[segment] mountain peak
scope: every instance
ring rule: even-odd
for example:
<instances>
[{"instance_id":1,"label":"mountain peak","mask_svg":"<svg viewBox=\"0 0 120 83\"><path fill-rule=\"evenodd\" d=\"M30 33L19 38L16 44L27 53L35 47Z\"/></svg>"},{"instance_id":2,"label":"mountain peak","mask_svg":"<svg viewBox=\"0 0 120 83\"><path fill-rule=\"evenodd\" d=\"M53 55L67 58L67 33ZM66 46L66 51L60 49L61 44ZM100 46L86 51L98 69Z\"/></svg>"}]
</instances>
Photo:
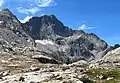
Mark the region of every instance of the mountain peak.
<instances>
[{"instance_id":1,"label":"mountain peak","mask_svg":"<svg viewBox=\"0 0 120 83\"><path fill-rule=\"evenodd\" d=\"M51 22L55 21L58 21L56 16L54 15L44 15L39 18L42 19L44 21L53 21Z\"/></svg>"},{"instance_id":2,"label":"mountain peak","mask_svg":"<svg viewBox=\"0 0 120 83\"><path fill-rule=\"evenodd\" d=\"M42 15L44 16L40 16L43 17L54 18L58 18L54 15Z\"/></svg>"},{"instance_id":3,"label":"mountain peak","mask_svg":"<svg viewBox=\"0 0 120 83\"><path fill-rule=\"evenodd\" d=\"M54 15L44 15L40 17L38 17L36 16L31 18L30 20L33 19L31 20L35 19L33 20L37 19L41 19L50 21L53 20L57 20L57 17Z\"/></svg>"},{"instance_id":4,"label":"mountain peak","mask_svg":"<svg viewBox=\"0 0 120 83\"><path fill-rule=\"evenodd\" d=\"M51 18L56 19L58 18L54 15L50 15Z\"/></svg>"},{"instance_id":5,"label":"mountain peak","mask_svg":"<svg viewBox=\"0 0 120 83\"><path fill-rule=\"evenodd\" d=\"M4 11L9 11L9 12L11 11L7 8L1 10Z\"/></svg>"},{"instance_id":6,"label":"mountain peak","mask_svg":"<svg viewBox=\"0 0 120 83\"><path fill-rule=\"evenodd\" d=\"M53 39L53 41L56 37L61 36L66 37L67 36L71 36L72 34L71 30L72 32L72 30L65 26L64 25L62 22L57 19L55 15L44 15L40 17L33 17L26 23L24 24L28 24L27 25L32 27L31 32L32 32L31 35L34 39Z\"/></svg>"},{"instance_id":7,"label":"mountain peak","mask_svg":"<svg viewBox=\"0 0 120 83\"><path fill-rule=\"evenodd\" d=\"M2 9L1 13L2 12L6 14L12 14L12 12L7 8L3 9Z\"/></svg>"}]
</instances>

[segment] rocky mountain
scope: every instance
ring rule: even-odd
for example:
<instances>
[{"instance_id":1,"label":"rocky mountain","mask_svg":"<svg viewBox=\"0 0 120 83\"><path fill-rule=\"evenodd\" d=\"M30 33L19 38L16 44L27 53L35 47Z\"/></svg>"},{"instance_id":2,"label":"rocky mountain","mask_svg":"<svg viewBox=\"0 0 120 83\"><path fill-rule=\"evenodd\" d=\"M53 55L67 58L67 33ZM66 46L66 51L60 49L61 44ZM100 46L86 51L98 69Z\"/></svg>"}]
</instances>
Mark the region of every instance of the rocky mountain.
<instances>
[{"instance_id":1,"label":"rocky mountain","mask_svg":"<svg viewBox=\"0 0 120 83\"><path fill-rule=\"evenodd\" d=\"M120 45L118 44L117 43L114 47L108 45L105 41L99 38L99 37L92 33L85 33L84 31L80 30L73 30L70 28L66 26L53 15L46 15L39 17L33 17L27 22L23 24L7 9L3 9L0 13L0 83L120 83L120 64Z\"/></svg>"},{"instance_id":2,"label":"rocky mountain","mask_svg":"<svg viewBox=\"0 0 120 83\"><path fill-rule=\"evenodd\" d=\"M27 22L23 24L17 19L15 15L14 15L7 9L3 9L0 13L0 39L1 47L0 45L1 50L9 52L14 53L21 51L21 52L24 56L24 52L26 48L30 48L35 52L30 53L30 51L29 50L28 54L35 55L41 55L52 58L54 61L58 61L60 63L70 63L75 62L80 60L84 60L88 61L95 60L102 58L111 48L107 43L99 38L99 37L92 33L88 34L81 30L73 30L66 26L53 15L46 15L39 17L33 17ZM36 48L38 51L40 52L36 52Z\"/></svg>"},{"instance_id":3,"label":"rocky mountain","mask_svg":"<svg viewBox=\"0 0 120 83\"><path fill-rule=\"evenodd\" d=\"M40 42L37 42L37 48L41 49L43 51L45 50L46 48L45 52L47 52L46 50L50 51L47 55L48 56L52 57L60 61L67 63L71 63L78 60L83 59L89 61L95 59L99 59L111 48L106 42L102 40L94 34L92 33L88 34L81 30L73 30L69 28L66 26L53 15L43 15L45 16L38 17L34 17L32 18L27 22L23 25L26 25L30 27L27 31L29 31L29 35L35 40L40 40ZM40 44L43 40L43 43L45 39L46 40L49 42L52 42L52 44L44 44L44 49L42 49Z\"/></svg>"}]
</instances>

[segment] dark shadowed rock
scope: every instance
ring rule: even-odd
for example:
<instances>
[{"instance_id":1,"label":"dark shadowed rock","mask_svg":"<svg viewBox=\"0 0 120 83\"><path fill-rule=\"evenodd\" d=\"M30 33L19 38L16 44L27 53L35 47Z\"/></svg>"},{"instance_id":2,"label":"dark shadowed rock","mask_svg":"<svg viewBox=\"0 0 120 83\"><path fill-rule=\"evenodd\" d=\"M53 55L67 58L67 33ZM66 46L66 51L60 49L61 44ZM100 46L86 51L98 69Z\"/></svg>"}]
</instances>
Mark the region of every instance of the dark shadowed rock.
<instances>
[{"instance_id":1,"label":"dark shadowed rock","mask_svg":"<svg viewBox=\"0 0 120 83\"><path fill-rule=\"evenodd\" d=\"M45 15L41 17L33 17L33 18L28 21L30 22L25 23L31 27L31 29L30 33L31 31L30 35L31 35L33 39L53 39L53 41L56 37L63 36L64 37L73 35L72 34L72 29L67 28L69 27L64 26L62 22L61 22L53 15L47 16L49 15Z\"/></svg>"}]
</instances>

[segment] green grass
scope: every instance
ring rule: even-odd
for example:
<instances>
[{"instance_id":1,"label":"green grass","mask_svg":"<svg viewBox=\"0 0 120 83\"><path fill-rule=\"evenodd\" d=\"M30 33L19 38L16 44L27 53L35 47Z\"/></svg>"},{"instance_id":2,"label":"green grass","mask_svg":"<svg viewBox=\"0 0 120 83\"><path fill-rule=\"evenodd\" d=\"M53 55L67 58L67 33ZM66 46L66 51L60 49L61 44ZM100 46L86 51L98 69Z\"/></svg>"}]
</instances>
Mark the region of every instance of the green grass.
<instances>
[{"instance_id":1,"label":"green grass","mask_svg":"<svg viewBox=\"0 0 120 83\"><path fill-rule=\"evenodd\" d=\"M84 73L87 74L91 79L96 80L96 83L120 83L120 69L107 69L103 68L100 68L96 69L92 69L86 70L88 71ZM107 80L108 77L112 77L114 79L108 80ZM99 77L102 76L101 78Z\"/></svg>"},{"instance_id":2,"label":"green grass","mask_svg":"<svg viewBox=\"0 0 120 83\"><path fill-rule=\"evenodd\" d=\"M87 78L80 78L79 80L83 82L84 83L95 83L95 82Z\"/></svg>"}]
</instances>

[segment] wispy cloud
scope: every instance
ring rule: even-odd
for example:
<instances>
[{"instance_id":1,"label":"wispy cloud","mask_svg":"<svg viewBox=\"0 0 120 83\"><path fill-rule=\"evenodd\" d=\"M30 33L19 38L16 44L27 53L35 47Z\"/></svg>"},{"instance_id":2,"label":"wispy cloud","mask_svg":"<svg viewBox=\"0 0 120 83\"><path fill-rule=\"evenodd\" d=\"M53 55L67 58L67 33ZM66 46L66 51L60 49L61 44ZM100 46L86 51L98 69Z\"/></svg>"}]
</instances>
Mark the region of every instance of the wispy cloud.
<instances>
[{"instance_id":1,"label":"wispy cloud","mask_svg":"<svg viewBox=\"0 0 120 83\"><path fill-rule=\"evenodd\" d=\"M36 7L30 8L28 8L19 7L17 8L18 12L25 14L33 14L33 15L41 10L39 9L41 8Z\"/></svg>"},{"instance_id":2,"label":"wispy cloud","mask_svg":"<svg viewBox=\"0 0 120 83\"><path fill-rule=\"evenodd\" d=\"M25 4L27 5L23 7L22 5L19 7L17 7L18 12L29 15L29 14L33 14L33 15L40 11L42 7L43 8L49 7L57 4L56 3L54 0L27 0L28 3Z\"/></svg>"},{"instance_id":3,"label":"wispy cloud","mask_svg":"<svg viewBox=\"0 0 120 83\"><path fill-rule=\"evenodd\" d=\"M5 9L7 6L7 8L11 8L12 6L12 10L16 10L20 13L27 14L27 15L32 14L34 15L35 14L41 10L43 8L44 8L56 5L56 4L55 0L17 0L19 1L13 0L0 0L0 9L2 9L5 5ZM7 5L13 3L13 2L15 3L11 5L13 6Z\"/></svg>"},{"instance_id":4,"label":"wispy cloud","mask_svg":"<svg viewBox=\"0 0 120 83\"><path fill-rule=\"evenodd\" d=\"M95 27L88 26L85 24L81 24L83 25L80 25L79 29L81 30L92 29L97 28Z\"/></svg>"},{"instance_id":5,"label":"wispy cloud","mask_svg":"<svg viewBox=\"0 0 120 83\"><path fill-rule=\"evenodd\" d=\"M0 6L1 8L4 4L5 0L0 0Z\"/></svg>"},{"instance_id":6,"label":"wispy cloud","mask_svg":"<svg viewBox=\"0 0 120 83\"><path fill-rule=\"evenodd\" d=\"M47 7L51 6L56 5L56 2L53 0L36 0L39 7Z\"/></svg>"},{"instance_id":7,"label":"wispy cloud","mask_svg":"<svg viewBox=\"0 0 120 83\"><path fill-rule=\"evenodd\" d=\"M22 20L19 19L20 22L22 23L26 23L28 21L30 21L28 20L32 18L32 16L27 16Z\"/></svg>"}]
</instances>

